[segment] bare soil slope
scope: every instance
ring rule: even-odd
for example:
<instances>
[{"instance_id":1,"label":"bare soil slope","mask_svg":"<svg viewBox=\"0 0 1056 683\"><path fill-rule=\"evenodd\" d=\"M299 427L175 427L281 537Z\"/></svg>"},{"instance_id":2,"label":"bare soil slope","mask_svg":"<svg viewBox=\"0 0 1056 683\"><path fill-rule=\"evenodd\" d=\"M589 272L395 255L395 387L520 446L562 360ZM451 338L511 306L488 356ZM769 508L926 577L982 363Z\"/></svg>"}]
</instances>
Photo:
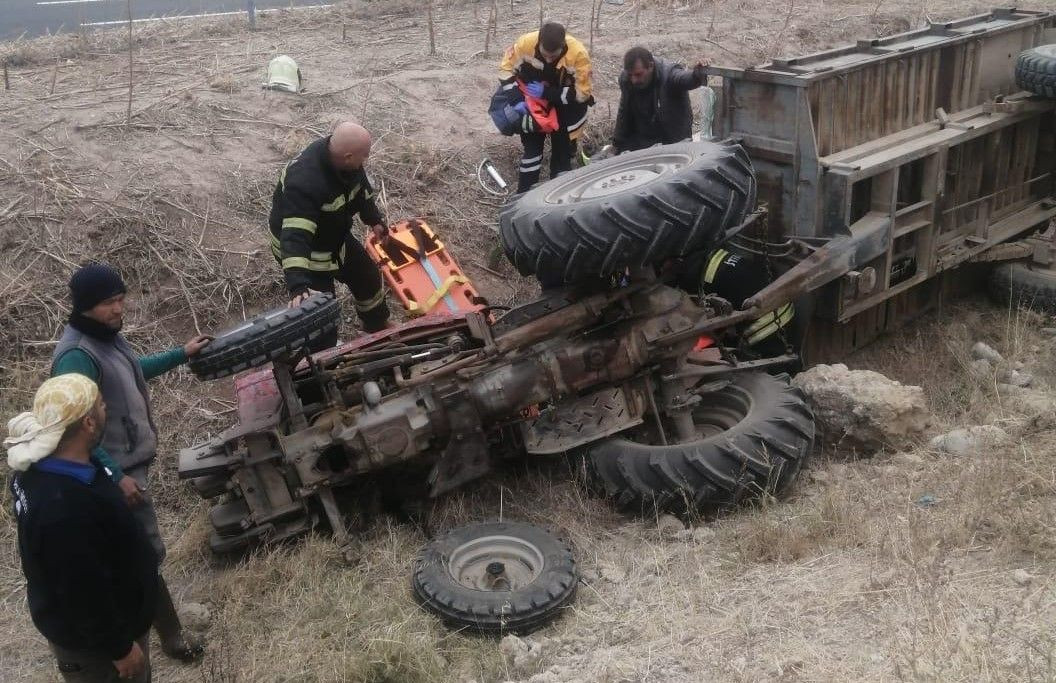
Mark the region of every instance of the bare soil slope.
<instances>
[{"instance_id":1,"label":"bare soil slope","mask_svg":"<svg viewBox=\"0 0 1056 683\"><path fill-rule=\"evenodd\" d=\"M1017 444L978 458L956 459L921 450L856 462L839 453L817 459L792 498L677 531L620 515L573 484L561 463L541 462L510 469L442 502L442 525L505 515L549 525L571 540L585 575L577 603L558 623L533 637L534 649L518 658L502 654L497 643L447 632L411 602L409 566L423 538L418 530L381 518L361 540L361 563L348 568L325 536L259 553L236 564L219 564L206 550L205 508L175 480L175 450L229 424L231 384L200 385L182 370L153 386L164 435L153 482L170 551L167 574L183 599L211 607L210 650L202 667L176 666L158 654L156 681L371 681L1028 680L1053 680L1056 556L1053 432L1038 424ZM483 55L489 2L438 2L435 55L431 56L425 11L409 0L376 0L262 19L253 34L237 22L136 25L132 50L134 86L128 126L128 43L122 31L0 45L10 65L10 91L0 91L0 404L6 416L29 404L65 315L65 281L73 266L89 257L111 260L123 269L138 302L127 333L142 350L151 350L253 313L282 299L278 270L267 252L264 225L274 177L284 161L339 119L357 117L376 134L371 173L383 183L390 218L424 215L436 225L469 273L495 304L523 300L535 290L505 265L486 267L498 204L476 186L475 166L487 154L512 181L520 145L495 133L485 113L502 47L539 20L536 2L497 3L497 33ZM801 53L987 8L985 2L796 2L777 5L756 0L645 0L603 6L593 45L597 98L591 125L595 137L612 128L620 56L639 42L668 57L746 66L777 54ZM942 421L955 425L1017 418L992 387L967 375L967 348L981 337L1052 383L1053 342L1038 335L1041 319L987 306L955 306L848 361L924 386ZM0 534L0 669L5 680L53 680L53 664L28 618L7 497ZM308 78L309 91L296 98L259 89L265 63L279 52L295 56ZM545 13L588 42L590 3L546 0Z\"/></svg>"}]
</instances>

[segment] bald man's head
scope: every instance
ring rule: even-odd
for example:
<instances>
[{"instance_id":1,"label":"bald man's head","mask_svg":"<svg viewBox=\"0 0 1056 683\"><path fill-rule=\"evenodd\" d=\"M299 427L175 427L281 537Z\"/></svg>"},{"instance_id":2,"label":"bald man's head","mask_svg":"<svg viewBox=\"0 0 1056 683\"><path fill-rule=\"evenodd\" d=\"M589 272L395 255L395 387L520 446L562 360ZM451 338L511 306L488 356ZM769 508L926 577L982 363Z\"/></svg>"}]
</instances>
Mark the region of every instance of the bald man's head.
<instances>
[{"instance_id":1,"label":"bald man's head","mask_svg":"<svg viewBox=\"0 0 1056 683\"><path fill-rule=\"evenodd\" d=\"M339 124L335 127L330 140L329 147L331 162L337 170L349 172L361 169L369 156L371 147L371 136L367 130L354 122L347 121Z\"/></svg>"}]
</instances>

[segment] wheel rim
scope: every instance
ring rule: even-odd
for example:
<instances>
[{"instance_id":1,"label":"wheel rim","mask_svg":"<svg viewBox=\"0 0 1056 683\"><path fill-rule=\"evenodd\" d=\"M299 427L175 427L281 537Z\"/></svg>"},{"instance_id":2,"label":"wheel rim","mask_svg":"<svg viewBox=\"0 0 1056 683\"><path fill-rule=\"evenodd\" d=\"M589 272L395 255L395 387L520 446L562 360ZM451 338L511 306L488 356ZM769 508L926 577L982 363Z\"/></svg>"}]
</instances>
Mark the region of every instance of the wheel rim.
<instances>
[{"instance_id":1,"label":"wheel rim","mask_svg":"<svg viewBox=\"0 0 1056 683\"><path fill-rule=\"evenodd\" d=\"M541 574L545 557L536 545L516 537L501 535L489 535L464 543L449 554L447 571L457 583L468 589L491 592L519 590L531 583Z\"/></svg>"},{"instance_id":2,"label":"wheel rim","mask_svg":"<svg viewBox=\"0 0 1056 683\"><path fill-rule=\"evenodd\" d=\"M544 201L549 204L570 204L627 192L651 183L665 174L672 173L684 167L692 160L686 154L672 154L668 153L644 158L633 158L622 161L616 160L606 163L593 171L589 167L564 183L560 183L544 197Z\"/></svg>"},{"instance_id":3,"label":"wheel rim","mask_svg":"<svg viewBox=\"0 0 1056 683\"><path fill-rule=\"evenodd\" d=\"M719 391L702 394L698 407L692 411L692 417L699 439L704 440L720 435L734 428L746 418L751 410L752 404L751 395L742 387L732 384ZM647 429L628 432L626 437L631 441L650 446L659 445L659 435L655 433L652 419L646 419ZM672 433L668 430L668 439ZM665 430L670 428L665 423Z\"/></svg>"},{"instance_id":4,"label":"wheel rim","mask_svg":"<svg viewBox=\"0 0 1056 683\"><path fill-rule=\"evenodd\" d=\"M751 397L745 390L740 387L732 385L718 392L708 393L701 396L700 407L693 411L693 421L701 438L709 438L730 430L746 418L751 408Z\"/></svg>"}]
</instances>

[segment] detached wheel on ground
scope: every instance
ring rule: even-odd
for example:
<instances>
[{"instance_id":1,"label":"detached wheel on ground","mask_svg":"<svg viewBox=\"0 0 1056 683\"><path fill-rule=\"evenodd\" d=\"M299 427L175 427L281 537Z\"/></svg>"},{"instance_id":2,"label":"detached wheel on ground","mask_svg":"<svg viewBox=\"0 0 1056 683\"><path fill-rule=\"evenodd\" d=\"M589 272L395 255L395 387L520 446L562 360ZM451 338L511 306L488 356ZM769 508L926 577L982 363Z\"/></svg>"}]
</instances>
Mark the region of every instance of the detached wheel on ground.
<instances>
[{"instance_id":1,"label":"detached wheel on ground","mask_svg":"<svg viewBox=\"0 0 1056 683\"><path fill-rule=\"evenodd\" d=\"M492 522L475 524L453 529L424 547L416 563L412 581L414 593L422 605L439 616L448 625L490 634L531 632L555 618L574 597L578 576L570 549L553 535L537 527L517 522Z\"/></svg>"},{"instance_id":2,"label":"detached wheel on ground","mask_svg":"<svg viewBox=\"0 0 1056 683\"><path fill-rule=\"evenodd\" d=\"M562 175L527 192L505 208L500 215L500 236L508 258L523 275L536 275L544 286L558 286L611 275L629 267L658 264L666 259L711 246L729 229L742 223L755 207L757 184L749 158L740 146L703 142L685 142L630 152Z\"/></svg>"},{"instance_id":3,"label":"detached wheel on ground","mask_svg":"<svg viewBox=\"0 0 1056 683\"><path fill-rule=\"evenodd\" d=\"M235 328L219 335L189 362L190 369L201 380L217 379L265 364L282 355L304 347L314 340L337 329L340 321L341 307L333 294L321 293L312 296L296 308L278 308L258 316Z\"/></svg>"},{"instance_id":4,"label":"detached wheel on ground","mask_svg":"<svg viewBox=\"0 0 1056 683\"><path fill-rule=\"evenodd\" d=\"M1021 88L1041 96L1056 99L1056 44L1039 46L1025 51L1018 56L1015 68L1015 82Z\"/></svg>"},{"instance_id":5,"label":"detached wheel on ground","mask_svg":"<svg viewBox=\"0 0 1056 683\"><path fill-rule=\"evenodd\" d=\"M810 454L815 431L813 415L800 392L789 385L787 378L758 373L743 373L732 376L729 384L720 390L704 394L692 417L701 437L698 441L663 446L649 427L597 443L585 449L587 474L620 508L637 511L658 509L676 512L700 511L733 505L761 494L780 494L787 489Z\"/></svg>"},{"instance_id":6,"label":"detached wheel on ground","mask_svg":"<svg viewBox=\"0 0 1056 683\"><path fill-rule=\"evenodd\" d=\"M997 265L992 271L989 284L990 293L996 303L1007 306L1012 305L1027 307L1045 312L1056 313L1056 269L1048 269L1032 263L1010 262Z\"/></svg>"}]
</instances>

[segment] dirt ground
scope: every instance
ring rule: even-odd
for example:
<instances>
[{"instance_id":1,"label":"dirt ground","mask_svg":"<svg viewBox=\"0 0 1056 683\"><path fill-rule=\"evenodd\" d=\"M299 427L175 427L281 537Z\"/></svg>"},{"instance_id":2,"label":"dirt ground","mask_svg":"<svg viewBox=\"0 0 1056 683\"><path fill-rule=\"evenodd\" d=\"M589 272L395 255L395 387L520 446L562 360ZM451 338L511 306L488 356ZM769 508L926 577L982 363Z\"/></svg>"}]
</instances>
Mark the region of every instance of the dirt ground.
<instances>
[{"instance_id":1,"label":"dirt ground","mask_svg":"<svg viewBox=\"0 0 1056 683\"><path fill-rule=\"evenodd\" d=\"M1051 428L1029 429L1022 441L978 457L953 458L920 448L858 460L840 452L820 452L787 501L771 502L669 533L654 520L629 518L581 491L560 462L539 461L509 468L441 502L440 526L504 516L545 524L571 541L584 578L575 605L558 622L532 636L528 656L507 657L495 641L449 632L412 603L409 569L423 538L418 530L381 517L360 542L360 563L348 567L325 535L223 564L208 553L206 507L175 478L175 451L226 427L232 418L231 383L199 384L184 369L153 384L163 440L152 483L170 553L165 572L181 599L208 606L210 650L201 666L176 666L158 653L155 681L472 681L594 682L737 680L1056 680L1056 449ZM475 166L487 155L513 180L519 145L496 134L486 114L501 49L539 20L537 2L497 2L497 32L484 55L489 2L437 2L434 56L421 2L377 0L261 18L254 33L235 21L136 25L132 50L133 90L129 105L127 33L118 31L0 44L11 86L0 94L0 402L5 416L25 408L45 370L65 312L65 282L73 266L90 257L110 260L125 272L135 301L127 336L142 350L155 350L254 313L282 299L280 276L266 249L264 225L277 169L309 141L349 115L364 122L378 141L370 165L391 219L421 215L431 220L484 294L497 304L522 301L536 290L504 264L488 264L499 203L476 186ZM612 129L620 56L639 42L666 57L741 66L984 10L990 3L888 0L766 3L760 0L630 0L622 5L604 4L592 51L598 104L591 113L594 138ZM1033 371L1045 392L1056 387L1053 339L1040 335L1043 319L979 302L953 304L846 361L925 388L940 427L1004 422L1021 416L990 384L967 373L969 346L981 338ZM0 674L4 680L54 680L54 665L28 617L6 490L0 539ZM260 90L264 65L279 52L295 56L307 78L308 92L295 97ZM588 42L590 2L544 0L544 12Z\"/></svg>"}]
</instances>

